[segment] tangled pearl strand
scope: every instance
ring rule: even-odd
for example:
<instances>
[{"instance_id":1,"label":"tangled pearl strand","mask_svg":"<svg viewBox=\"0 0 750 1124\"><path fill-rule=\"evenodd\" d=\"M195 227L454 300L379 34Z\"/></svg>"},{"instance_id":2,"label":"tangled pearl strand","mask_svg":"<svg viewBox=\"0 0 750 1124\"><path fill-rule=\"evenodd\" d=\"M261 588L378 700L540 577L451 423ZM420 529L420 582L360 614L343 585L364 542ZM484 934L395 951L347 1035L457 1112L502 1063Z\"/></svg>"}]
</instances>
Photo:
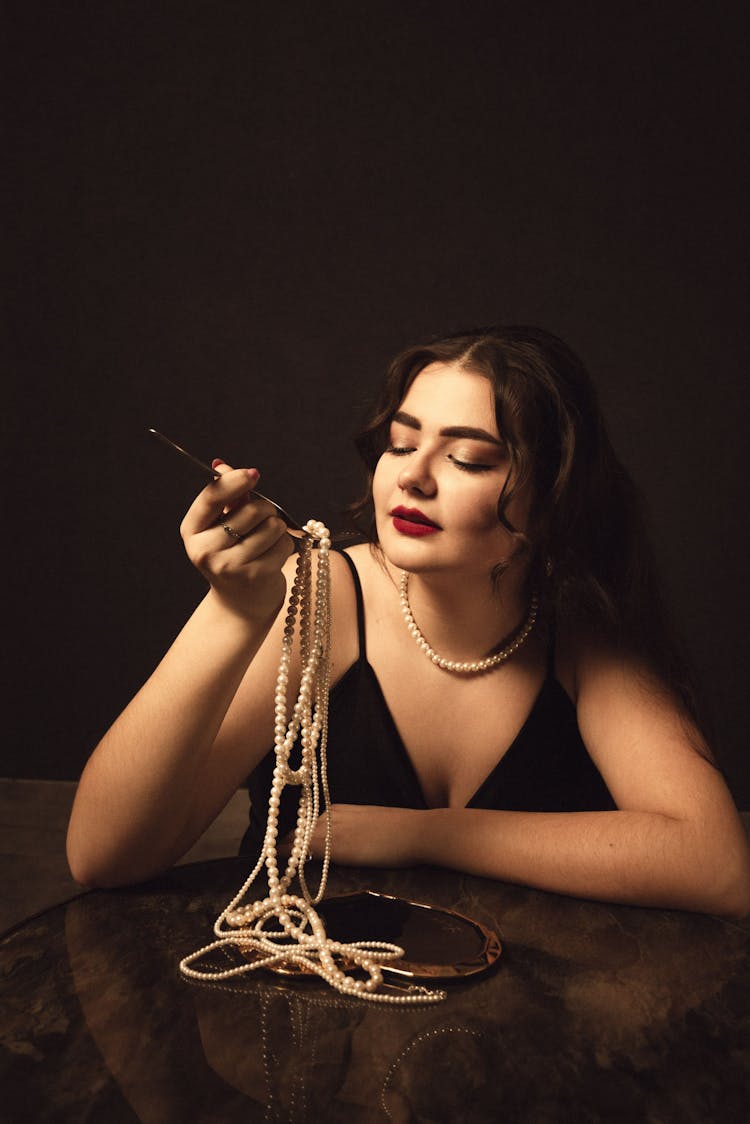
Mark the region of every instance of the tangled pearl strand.
<instances>
[{"instance_id":1,"label":"tangled pearl strand","mask_svg":"<svg viewBox=\"0 0 750 1124\"><path fill-rule=\"evenodd\" d=\"M225 979L262 968L283 967L317 974L339 993L380 1003L402 1004L434 1002L445 998L446 993L415 986L400 991L377 992L383 981L382 964L404 957L404 950L392 943L366 940L344 943L328 939L322 919L314 907L323 899L331 860L331 818L327 771L328 702L330 683L330 533L323 523L312 519L306 523L285 622L275 694L274 750L276 760L269 799L267 825L262 850L254 869L213 926L218 939L184 958L179 967L185 977L204 981ZM279 875L277 840L282 791L288 784L300 787L297 821L291 851L284 873ZM317 894L311 895L303 872L320 809L322 791L326 828L321 878ZM202 970L191 966L206 954L230 945L253 955L246 963L217 971ZM298 697L289 718L287 694L296 621L299 613L302 674ZM239 904L265 864L268 881L268 896L245 905ZM298 738L301 744L301 762L296 769L290 765L290 754ZM312 543L317 543L316 585L314 603L312 595ZM343 961L366 974L364 979L352 976L340 966ZM296 875L303 896L288 892Z\"/></svg>"}]
</instances>

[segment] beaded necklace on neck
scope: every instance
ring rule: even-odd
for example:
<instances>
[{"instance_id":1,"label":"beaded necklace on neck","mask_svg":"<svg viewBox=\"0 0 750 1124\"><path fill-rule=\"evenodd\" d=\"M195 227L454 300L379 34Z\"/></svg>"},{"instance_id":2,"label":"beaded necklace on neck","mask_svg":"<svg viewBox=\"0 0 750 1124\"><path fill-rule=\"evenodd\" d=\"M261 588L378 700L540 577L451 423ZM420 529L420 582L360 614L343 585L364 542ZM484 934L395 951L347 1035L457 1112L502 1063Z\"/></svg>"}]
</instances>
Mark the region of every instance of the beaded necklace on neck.
<instances>
[{"instance_id":1,"label":"beaded necklace on neck","mask_svg":"<svg viewBox=\"0 0 750 1124\"><path fill-rule=\"evenodd\" d=\"M416 986L378 990L383 984L382 965L404 957L404 950L392 943L368 940L345 943L331 940L315 907L324 897L331 857L331 821L326 752L330 677L330 533L322 523L311 519L305 526L285 622L275 697L275 765L269 800L267 826L262 849L254 870L214 924L216 940L184 958L179 967L185 977L205 981L216 981L264 968L280 967L316 974L341 994L376 1002L402 1005L440 1001L447 993ZM287 784L300 787L297 822L290 854L283 876L279 874L277 842L281 795ZM307 886L304 869L320 810L321 787L326 821L326 836L320 884L314 897ZM289 718L287 692L296 619L299 611L302 672L298 698ZM247 959L246 963L219 970L197 968L192 965L215 950L235 946ZM264 865L267 873L268 895L247 905L240 904ZM302 762L296 769L290 765L290 754L299 736ZM312 595L312 543L318 543L314 606ZM302 895L289 892L296 875ZM348 973L357 968L366 978L362 979Z\"/></svg>"},{"instance_id":2,"label":"beaded necklace on neck","mask_svg":"<svg viewBox=\"0 0 750 1124\"><path fill-rule=\"evenodd\" d=\"M409 573L402 570L400 582L400 599L402 612L409 632L419 647L434 664L444 670L467 675L481 673L498 666L504 662L521 647L534 627L538 609L538 596L533 592L526 618L511 640L498 651L487 657L473 661L452 661L437 654L425 639L414 619L408 597Z\"/></svg>"}]
</instances>

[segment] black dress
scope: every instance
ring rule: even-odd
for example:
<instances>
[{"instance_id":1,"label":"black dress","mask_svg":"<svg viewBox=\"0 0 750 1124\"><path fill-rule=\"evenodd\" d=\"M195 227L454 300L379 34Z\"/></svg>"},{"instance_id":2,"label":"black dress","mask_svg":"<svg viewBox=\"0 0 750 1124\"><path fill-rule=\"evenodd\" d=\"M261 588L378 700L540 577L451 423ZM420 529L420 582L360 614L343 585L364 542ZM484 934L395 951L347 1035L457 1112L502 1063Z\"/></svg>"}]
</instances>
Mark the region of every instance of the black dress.
<instances>
[{"instance_id":1,"label":"black dress","mask_svg":"<svg viewBox=\"0 0 750 1124\"><path fill-rule=\"evenodd\" d=\"M544 812L611 810L616 807L606 785L583 744L573 704L554 674L554 652L550 645L547 674L531 710L518 735L466 806L472 808ZM366 657L363 597L358 575L351 557L343 553L353 577L356 597L359 644L359 657L330 691L327 758L331 802L426 809L427 805L415 771L386 703L377 677ZM240 847L240 854L259 854L265 832L267 802L276 759L272 748L249 777L250 821ZM283 791L279 821L279 837L283 837L296 823L298 791L290 786ZM296 750L292 752L292 762L299 760Z\"/></svg>"}]
</instances>

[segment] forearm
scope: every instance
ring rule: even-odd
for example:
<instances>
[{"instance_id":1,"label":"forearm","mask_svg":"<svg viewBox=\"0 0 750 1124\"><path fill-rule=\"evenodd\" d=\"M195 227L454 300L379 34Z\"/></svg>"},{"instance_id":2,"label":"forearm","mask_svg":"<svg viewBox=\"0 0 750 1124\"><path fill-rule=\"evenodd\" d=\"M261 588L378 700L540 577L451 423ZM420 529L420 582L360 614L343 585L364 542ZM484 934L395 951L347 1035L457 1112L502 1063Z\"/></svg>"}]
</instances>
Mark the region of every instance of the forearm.
<instances>
[{"instance_id":1,"label":"forearm","mask_svg":"<svg viewBox=\"0 0 750 1124\"><path fill-rule=\"evenodd\" d=\"M218 730L246 670L266 635L270 622L252 624L225 610L210 593L191 617L156 670L102 740L84 770L76 796L68 833L68 857L74 876L85 884L133 881L151 875L176 860L184 848L184 836L199 780Z\"/></svg>"},{"instance_id":2,"label":"forearm","mask_svg":"<svg viewBox=\"0 0 750 1124\"><path fill-rule=\"evenodd\" d=\"M749 910L747 840L738 837L729 848L724 831L721 845L714 848L711 829L699 829L689 821L649 812L627 811L564 813L534 813L448 808L415 813L420 821L416 831L416 861L450 868L569 895L630 904L682 908L741 917Z\"/></svg>"}]
</instances>

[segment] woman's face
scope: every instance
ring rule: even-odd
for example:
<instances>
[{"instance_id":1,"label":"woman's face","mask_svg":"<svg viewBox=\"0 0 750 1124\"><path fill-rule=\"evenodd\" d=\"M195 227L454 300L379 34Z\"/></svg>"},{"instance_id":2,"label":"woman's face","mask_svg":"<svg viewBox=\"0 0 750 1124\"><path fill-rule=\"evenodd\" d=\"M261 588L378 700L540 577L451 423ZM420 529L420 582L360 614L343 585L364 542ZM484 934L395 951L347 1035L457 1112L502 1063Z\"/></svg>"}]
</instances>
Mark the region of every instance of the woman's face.
<instances>
[{"instance_id":1,"label":"woman's face","mask_svg":"<svg viewBox=\"0 0 750 1124\"><path fill-rule=\"evenodd\" d=\"M498 431L492 385L484 376L448 363L434 362L422 370L414 380L391 423L390 440L374 471L373 492L378 538L387 559L397 567L414 572L456 571L487 576L498 562L507 560L515 550L512 538L497 519L497 504L509 473L509 458ZM507 515L518 530L524 530L529 498L516 496Z\"/></svg>"}]
</instances>

